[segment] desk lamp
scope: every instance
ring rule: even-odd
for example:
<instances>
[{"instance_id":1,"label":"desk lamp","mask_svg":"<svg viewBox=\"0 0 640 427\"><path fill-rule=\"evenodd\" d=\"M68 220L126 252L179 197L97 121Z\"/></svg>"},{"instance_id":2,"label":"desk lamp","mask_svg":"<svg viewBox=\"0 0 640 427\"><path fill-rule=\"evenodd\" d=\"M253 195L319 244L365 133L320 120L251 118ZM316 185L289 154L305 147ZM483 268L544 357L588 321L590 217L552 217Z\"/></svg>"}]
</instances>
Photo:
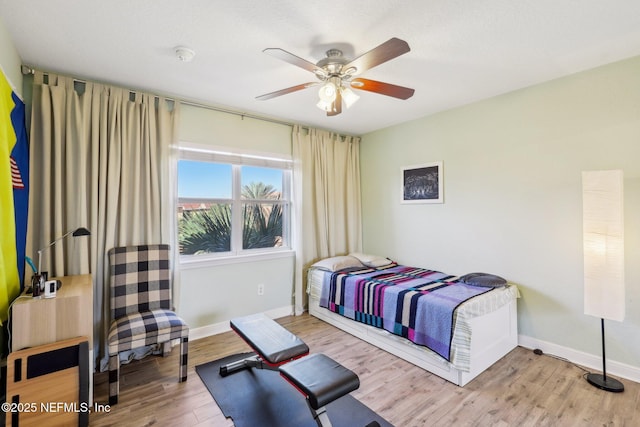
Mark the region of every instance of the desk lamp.
<instances>
[{"instance_id":1,"label":"desk lamp","mask_svg":"<svg viewBox=\"0 0 640 427\"><path fill-rule=\"evenodd\" d=\"M74 237L83 236L87 236L91 234L87 228L81 227L71 231L56 239L43 248L38 250L38 274L42 274L41 268L42 252L49 248L53 246L57 243L70 235Z\"/></svg>"}]
</instances>

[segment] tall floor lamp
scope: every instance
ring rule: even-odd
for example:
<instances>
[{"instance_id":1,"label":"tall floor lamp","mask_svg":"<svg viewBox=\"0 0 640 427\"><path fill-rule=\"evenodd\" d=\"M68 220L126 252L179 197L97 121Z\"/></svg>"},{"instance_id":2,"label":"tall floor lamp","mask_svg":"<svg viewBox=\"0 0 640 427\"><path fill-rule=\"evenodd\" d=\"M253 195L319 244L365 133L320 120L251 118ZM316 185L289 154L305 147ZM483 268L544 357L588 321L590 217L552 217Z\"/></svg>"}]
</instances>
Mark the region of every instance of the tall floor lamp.
<instances>
[{"instance_id":1,"label":"tall floor lamp","mask_svg":"<svg viewBox=\"0 0 640 427\"><path fill-rule=\"evenodd\" d=\"M81 227L74 230L68 232L62 236L56 239L43 248L38 250L38 274L42 274L41 268L42 254L45 250L53 246L57 243L70 235L74 237L82 236L86 236L91 234L89 230L83 227Z\"/></svg>"},{"instance_id":2,"label":"tall floor lamp","mask_svg":"<svg viewBox=\"0 0 640 427\"><path fill-rule=\"evenodd\" d=\"M622 170L611 170L607 171L592 171L582 172L583 196L583 235L584 257L584 313L601 319L603 374L590 373L586 375L587 381L594 386L610 392L624 392L624 385L618 380L608 377L606 371L605 338L604 319L623 322L625 314L624 251L623 176Z\"/></svg>"}]
</instances>

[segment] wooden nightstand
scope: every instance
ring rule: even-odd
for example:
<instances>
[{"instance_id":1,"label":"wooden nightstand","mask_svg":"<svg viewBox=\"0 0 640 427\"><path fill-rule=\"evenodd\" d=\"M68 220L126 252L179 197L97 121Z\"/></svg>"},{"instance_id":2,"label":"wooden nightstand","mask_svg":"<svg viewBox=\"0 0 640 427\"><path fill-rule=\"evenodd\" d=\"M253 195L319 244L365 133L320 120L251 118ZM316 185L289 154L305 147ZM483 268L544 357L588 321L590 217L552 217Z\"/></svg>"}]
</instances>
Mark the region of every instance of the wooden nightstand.
<instances>
[{"instance_id":1,"label":"wooden nightstand","mask_svg":"<svg viewBox=\"0 0 640 427\"><path fill-rule=\"evenodd\" d=\"M61 281L62 285L54 298L33 298L30 294L22 293L13 303L11 313L11 339L10 348L13 352L29 347L34 347L82 336L87 337L89 342L89 362L90 398L92 402L93 390L94 355L93 346L93 293L92 276L88 274L53 278Z\"/></svg>"}]
</instances>

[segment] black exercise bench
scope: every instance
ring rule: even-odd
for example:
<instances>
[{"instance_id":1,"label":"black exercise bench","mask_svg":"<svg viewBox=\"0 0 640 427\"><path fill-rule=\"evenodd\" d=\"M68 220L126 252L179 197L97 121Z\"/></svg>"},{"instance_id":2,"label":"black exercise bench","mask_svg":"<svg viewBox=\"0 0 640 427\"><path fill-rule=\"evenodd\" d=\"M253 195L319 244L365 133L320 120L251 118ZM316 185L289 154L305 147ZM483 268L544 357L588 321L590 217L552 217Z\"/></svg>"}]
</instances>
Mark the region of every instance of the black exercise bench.
<instances>
[{"instance_id":1,"label":"black exercise bench","mask_svg":"<svg viewBox=\"0 0 640 427\"><path fill-rule=\"evenodd\" d=\"M247 368L278 370L279 366L308 354L310 349L304 342L277 323L263 314L257 314L240 318L232 319L230 323L231 328L253 349L256 355L220 367L220 375L224 377L236 371Z\"/></svg>"},{"instance_id":2,"label":"black exercise bench","mask_svg":"<svg viewBox=\"0 0 640 427\"><path fill-rule=\"evenodd\" d=\"M323 354L315 354L308 356L309 348L303 341L273 320L261 313L231 320L230 324L232 329L255 351L256 355L220 367L220 376L226 376L245 368L276 370L289 382L304 395L318 427L330 427L331 423L327 414L325 406L337 399L359 388L359 378L355 373ZM375 427L377 423L373 422L366 427Z\"/></svg>"}]
</instances>

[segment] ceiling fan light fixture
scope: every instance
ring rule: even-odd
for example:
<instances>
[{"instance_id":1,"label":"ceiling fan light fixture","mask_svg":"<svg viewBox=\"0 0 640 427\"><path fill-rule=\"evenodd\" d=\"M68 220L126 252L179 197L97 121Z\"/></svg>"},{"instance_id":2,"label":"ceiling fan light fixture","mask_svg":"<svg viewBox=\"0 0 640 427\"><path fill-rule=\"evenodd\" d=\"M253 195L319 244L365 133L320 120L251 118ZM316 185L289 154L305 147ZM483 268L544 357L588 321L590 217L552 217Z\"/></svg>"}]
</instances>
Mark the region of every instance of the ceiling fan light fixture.
<instances>
[{"instance_id":1,"label":"ceiling fan light fixture","mask_svg":"<svg viewBox=\"0 0 640 427\"><path fill-rule=\"evenodd\" d=\"M350 108L360 97L348 87L341 87L340 89L343 101L345 102L345 107Z\"/></svg>"},{"instance_id":2,"label":"ceiling fan light fixture","mask_svg":"<svg viewBox=\"0 0 640 427\"><path fill-rule=\"evenodd\" d=\"M336 85L332 81L328 81L321 86L319 92L319 96L320 100L326 102L330 103L334 101L336 97L337 91Z\"/></svg>"},{"instance_id":3,"label":"ceiling fan light fixture","mask_svg":"<svg viewBox=\"0 0 640 427\"><path fill-rule=\"evenodd\" d=\"M323 101L322 98L316 105L318 108L326 112L327 112L331 111L332 103L332 102Z\"/></svg>"}]
</instances>

